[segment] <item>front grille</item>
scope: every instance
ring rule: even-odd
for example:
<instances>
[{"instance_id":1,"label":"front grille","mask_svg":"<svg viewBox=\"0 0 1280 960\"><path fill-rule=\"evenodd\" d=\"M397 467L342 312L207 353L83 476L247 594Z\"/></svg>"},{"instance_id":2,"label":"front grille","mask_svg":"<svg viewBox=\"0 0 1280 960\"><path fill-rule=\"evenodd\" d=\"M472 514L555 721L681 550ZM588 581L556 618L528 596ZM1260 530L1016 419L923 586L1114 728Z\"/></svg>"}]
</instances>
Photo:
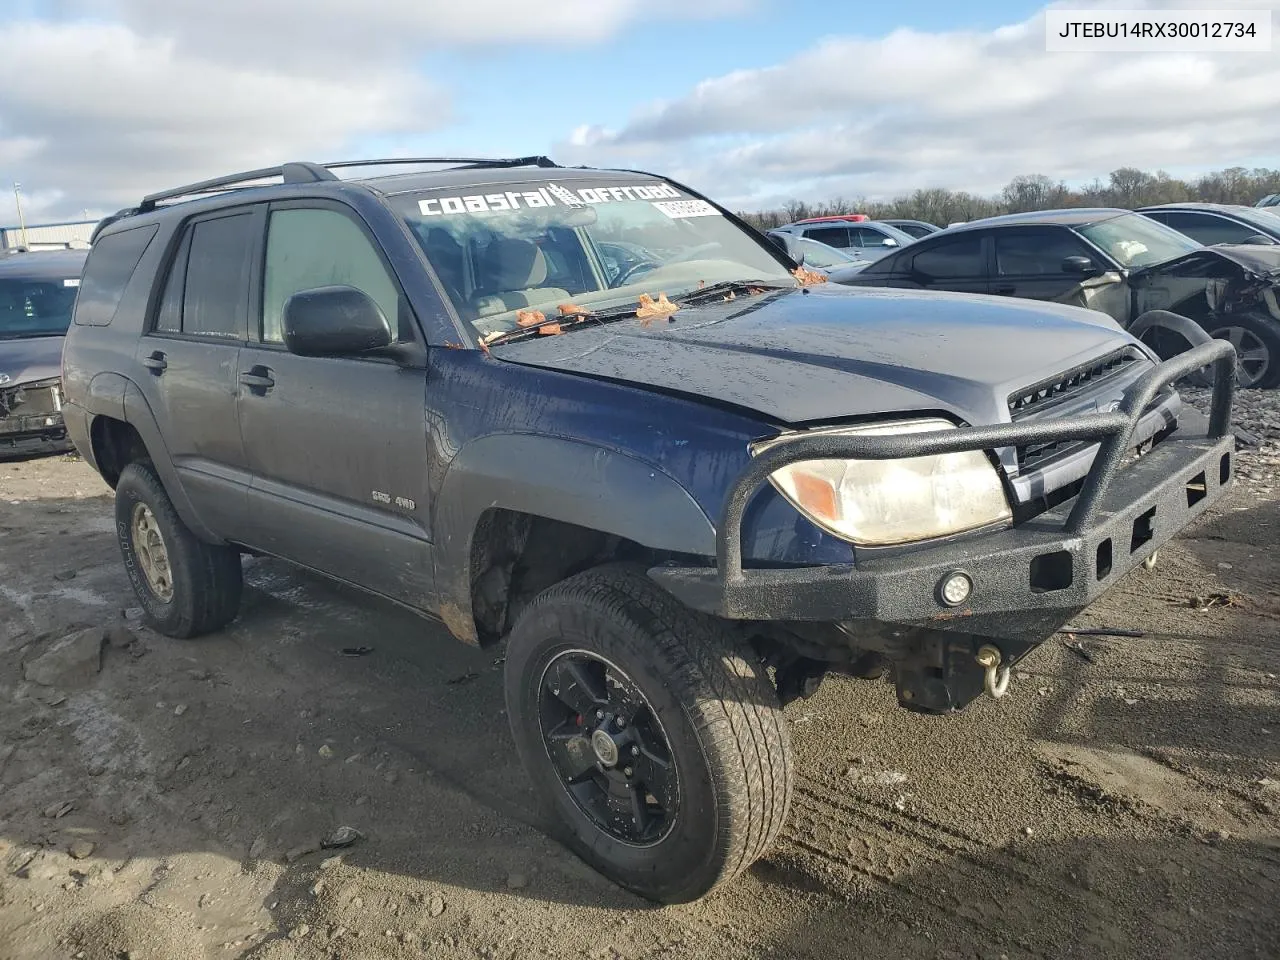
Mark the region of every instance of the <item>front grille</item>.
<instances>
[{"instance_id":1,"label":"front grille","mask_svg":"<svg viewBox=\"0 0 1280 960\"><path fill-rule=\"evenodd\" d=\"M1033 414L1039 414L1045 407L1093 389L1136 363L1142 362L1144 358L1134 349L1126 347L1111 354L1024 389L1009 397L1008 403L1011 419L1015 422Z\"/></svg>"},{"instance_id":2,"label":"front grille","mask_svg":"<svg viewBox=\"0 0 1280 960\"><path fill-rule=\"evenodd\" d=\"M1134 348L1126 347L1018 391L1007 399L1012 422L1049 416L1059 407L1082 406L1089 397L1101 392L1115 381L1135 372L1141 367L1150 365L1150 361ZM1089 445L1092 441L1061 441L1027 444L1016 448L1017 472L1021 474L1038 469L1060 457ZM1164 391L1154 403L1159 403L1164 397ZM1074 412L1094 412L1090 408Z\"/></svg>"}]
</instances>

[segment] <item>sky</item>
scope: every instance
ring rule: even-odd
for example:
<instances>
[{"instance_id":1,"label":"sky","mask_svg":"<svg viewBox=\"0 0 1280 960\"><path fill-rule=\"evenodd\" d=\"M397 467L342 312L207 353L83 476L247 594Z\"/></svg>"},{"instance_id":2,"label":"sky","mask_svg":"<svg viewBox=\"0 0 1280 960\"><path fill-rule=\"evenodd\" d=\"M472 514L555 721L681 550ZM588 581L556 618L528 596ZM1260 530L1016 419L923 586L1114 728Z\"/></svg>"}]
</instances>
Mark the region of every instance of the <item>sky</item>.
<instances>
[{"instance_id":1,"label":"sky","mask_svg":"<svg viewBox=\"0 0 1280 960\"><path fill-rule=\"evenodd\" d=\"M1036 172L1077 184L1126 165L1184 175L1237 165L1280 167L1280 34L1273 52L1216 54L1046 53L1042 1L986 0L967 6L948 0L808 0L465 0L2 0L0 17L5 83L0 86L0 188L19 181L28 222L91 217L132 204L148 191L289 160L327 161L378 156L520 156L545 153L561 163L647 169L672 176L741 211L838 196L883 199L930 186L994 194L1014 176ZM1073 9L1275 8L1280 0L1071 0L1053 5ZM17 213L0 192L0 223L14 222Z\"/></svg>"}]
</instances>

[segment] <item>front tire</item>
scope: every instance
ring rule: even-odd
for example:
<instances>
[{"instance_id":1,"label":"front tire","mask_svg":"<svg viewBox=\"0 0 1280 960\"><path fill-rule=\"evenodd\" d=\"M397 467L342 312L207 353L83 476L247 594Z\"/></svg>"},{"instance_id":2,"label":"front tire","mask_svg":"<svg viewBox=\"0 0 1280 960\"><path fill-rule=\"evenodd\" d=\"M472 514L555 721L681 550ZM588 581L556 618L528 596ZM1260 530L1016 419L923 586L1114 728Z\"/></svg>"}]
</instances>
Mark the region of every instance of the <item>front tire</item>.
<instances>
[{"instance_id":1,"label":"front tire","mask_svg":"<svg viewBox=\"0 0 1280 960\"><path fill-rule=\"evenodd\" d=\"M786 818L793 786L789 736L776 692L757 656L716 621L684 608L636 567L616 565L584 572L544 591L523 612L510 636L506 664L506 699L517 750L537 792L567 829L567 842L579 856L610 879L648 899L666 903L693 901L742 872L773 843Z\"/></svg>"},{"instance_id":2,"label":"front tire","mask_svg":"<svg viewBox=\"0 0 1280 960\"><path fill-rule=\"evenodd\" d=\"M115 512L117 536L126 570L149 624L160 634L182 639L195 637L221 628L235 618L241 602L242 574L239 551L231 547L207 544L196 538L181 520L150 463L134 461L122 471L115 490Z\"/></svg>"},{"instance_id":3,"label":"front tire","mask_svg":"<svg viewBox=\"0 0 1280 960\"><path fill-rule=\"evenodd\" d=\"M1229 340L1237 352L1237 383L1246 388L1268 389L1280 386L1280 323L1268 316L1251 312L1218 316L1204 325L1212 337Z\"/></svg>"}]
</instances>

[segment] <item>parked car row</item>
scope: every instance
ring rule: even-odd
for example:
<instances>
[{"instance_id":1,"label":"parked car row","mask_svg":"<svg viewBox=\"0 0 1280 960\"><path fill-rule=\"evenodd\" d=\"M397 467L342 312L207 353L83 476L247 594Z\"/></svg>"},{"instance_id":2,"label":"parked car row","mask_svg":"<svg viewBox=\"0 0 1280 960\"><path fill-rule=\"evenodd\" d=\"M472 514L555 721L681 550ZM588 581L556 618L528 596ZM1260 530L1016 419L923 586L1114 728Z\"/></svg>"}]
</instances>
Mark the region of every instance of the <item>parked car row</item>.
<instances>
[{"instance_id":1,"label":"parked car row","mask_svg":"<svg viewBox=\"0 0 1280 960\"><path fill-rule=\"evenodd\" d=\"M1147 208L1134 212L1118 209L1071 209L998 216L949 227L865 265L842 272L837 282L853 285L938 290L1053 301L1102 311L1131 331L1151 311L1169 311L1189 319L1212 336L1230 341L1236 350L1240 385L1261 388L1280 387L1280 219L1265 210L1203 204L1182 204ZM1166 357L1177 352L1186 340L1170 328L1167 321L1135 330Z\"/></svg>"}]
</instances>

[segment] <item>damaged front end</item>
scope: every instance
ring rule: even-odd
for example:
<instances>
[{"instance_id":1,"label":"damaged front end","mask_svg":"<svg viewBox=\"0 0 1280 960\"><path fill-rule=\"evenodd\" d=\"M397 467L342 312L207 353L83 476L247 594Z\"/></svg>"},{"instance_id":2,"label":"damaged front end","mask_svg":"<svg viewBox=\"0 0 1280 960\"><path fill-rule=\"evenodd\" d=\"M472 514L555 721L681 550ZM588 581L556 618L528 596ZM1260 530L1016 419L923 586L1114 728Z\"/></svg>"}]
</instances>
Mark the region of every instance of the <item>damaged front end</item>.
<instances>
[{"instance_id":1,"label":"damaged front end","mask_svg":"<svg viewBox=\"0 0 1280 960\"><path fill-rule=\"evenodd\" d=\"M759 452L730 490L718 525L715 566L663 565L648 574L689 607L739 624L773 667L782 701L810 695L828 671L871 677L889 669L902 707L937 714L959 710L984 692L997 698L1006 691L1010 668L1138 566L1152 563L1158 549L1224 497L1233 479L1235 441L1230 432L1234 352L1225 342L1209 340L1143 373L1107 411L913 434L875 435L799 434ZM997 459L1001 450L1081 443L1097 446L1082 480L1065 488L1072 496L1002 529L932 542L901 553L862 552L850 563L778 567L744 564L742 526L748 504L762 484L789 463L824 459L889 460L971 450L986 451ZM1143 439L1143 424L1174 382L1208 366L1214 371L1211 417L1184 410L1174 428L1157 444Z\"/></svg>"},{"instance_id":2,"label":"damaged front end","mask_svg":"<svg viewBox=\"0 0 1280 960\"><path fill-rule=\"evenodd\" d=\"M1193 320L1211 336L1230 341L1237 352L1237 375L1240 386L1264 388L1280 386L1280 246L1223 245L1209 247L1134 274L1131 278L1134 319L1154 310L1167 310Z\"/></svg>"},{"instance_id":3,"label":"damaged front end","mask_svg":"<svg viewBox=\"0 0 1280 960\"><path fill-rule=\"evenodd\" d=\"M29 382L0 384L0 457L35 456L69 451L71 447L64 424L62 410L63 396L60 378L50 378Z\"/></svg>"}]
</instances>

